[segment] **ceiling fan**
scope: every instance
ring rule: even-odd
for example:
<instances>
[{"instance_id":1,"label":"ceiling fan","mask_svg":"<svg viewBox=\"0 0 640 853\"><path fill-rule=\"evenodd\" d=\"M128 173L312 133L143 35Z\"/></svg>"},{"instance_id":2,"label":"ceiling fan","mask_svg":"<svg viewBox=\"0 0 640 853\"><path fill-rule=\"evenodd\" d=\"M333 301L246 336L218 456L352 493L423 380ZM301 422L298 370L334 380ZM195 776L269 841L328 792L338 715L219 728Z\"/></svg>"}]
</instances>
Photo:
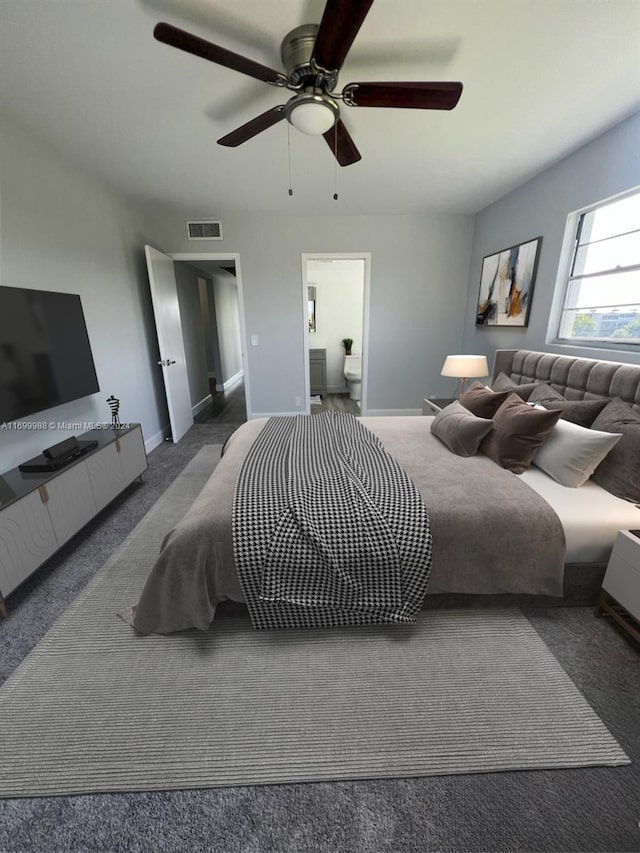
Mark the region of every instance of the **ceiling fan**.
<instances>
[{"instance_id":1,"label":"ceiling fan","mask_svg":"<svg viewBox=\"0 0 640 853\"><path fill-rule=\"evenodd\" d=\"M347 166L360 160L361 156L340 116L339 100L349 107L380 107L451 110L457 105L463 88L461 82L353 82L346 85L339 94L334 92L339 72L350 48L374 0L327 0L320 25L308 24L297 27L286 35L281 46L281 57L286 73L270 68L166 23L157 23L153 35L159 41L270 84L297 93L284 104L271 108L218 140L218 145L237 147L285 118L297 129L308 134L323 135L340 165Z\"/></svg>"}]
</instances>

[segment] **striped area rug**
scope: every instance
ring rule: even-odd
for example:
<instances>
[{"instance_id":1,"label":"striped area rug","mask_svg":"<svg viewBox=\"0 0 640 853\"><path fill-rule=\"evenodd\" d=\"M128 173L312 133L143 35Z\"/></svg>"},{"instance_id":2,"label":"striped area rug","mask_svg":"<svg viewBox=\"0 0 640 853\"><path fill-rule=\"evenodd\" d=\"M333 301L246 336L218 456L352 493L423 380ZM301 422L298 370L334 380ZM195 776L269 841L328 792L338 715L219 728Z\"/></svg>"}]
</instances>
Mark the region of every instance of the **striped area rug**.
<instances>
[{"instance_id":1,"label":"striped area rug","mask_svg":"<svg viewBox=\"0 0 640 853\"><path fill-rule=\"evenodd\" d=\"M165 532L184 513L217 461L219 448L204 448L0 690L0 797L17 797L505 771L627 764L629 760L519 610L422 611L417 625L257 633L245 615L221 615L208 633L188 632L179 635L139 637L115 614L136 600Z\"/></svg>"}]
</instances>

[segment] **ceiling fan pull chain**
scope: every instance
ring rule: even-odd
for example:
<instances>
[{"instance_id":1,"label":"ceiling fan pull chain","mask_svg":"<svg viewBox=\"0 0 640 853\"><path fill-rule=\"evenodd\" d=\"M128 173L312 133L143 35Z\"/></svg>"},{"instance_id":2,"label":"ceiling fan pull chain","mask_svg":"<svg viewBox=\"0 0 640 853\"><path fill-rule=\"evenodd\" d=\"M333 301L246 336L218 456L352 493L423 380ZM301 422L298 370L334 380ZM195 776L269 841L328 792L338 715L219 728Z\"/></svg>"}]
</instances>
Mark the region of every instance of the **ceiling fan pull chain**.
<instances>
[{"instance_id":1,"label":"ceiling fan pull chain","mask_svg":"<svg viewBox=\"0 0 640 853\"><path fill-rule=\"evenodd\" d=\"M337 182L337 151L338 147L337 136L338 121L336 120L334 124L334 192L333 199L338 201Z\"/></svg>"},{"instance_id":2,"label":"ceiling fan pull chain","mask_svg":"<svg viewBox=\"0 0 640 853\"><path fill-rule=\"evenodd\" d=\"M287 131L288 153L288 168L289 186L288 193L291 198L293 195L292 183L291 174L291 157L290 134L290 125L287 121Z\"/></svg>"}]
</instances>

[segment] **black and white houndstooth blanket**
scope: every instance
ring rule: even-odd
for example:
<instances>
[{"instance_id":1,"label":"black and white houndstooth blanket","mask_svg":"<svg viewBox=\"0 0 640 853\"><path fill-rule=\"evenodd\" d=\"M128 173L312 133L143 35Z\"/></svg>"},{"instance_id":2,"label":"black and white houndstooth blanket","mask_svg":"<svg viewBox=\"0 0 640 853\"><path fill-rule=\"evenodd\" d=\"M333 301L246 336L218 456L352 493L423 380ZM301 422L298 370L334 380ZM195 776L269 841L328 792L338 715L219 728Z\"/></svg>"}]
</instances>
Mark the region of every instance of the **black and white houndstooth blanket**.
<instances>
[{"instance_id":1,"label":"black and white houndstooth blanket","mask_svg":"<svg viewBox=\"0 0 640 853\"><path fill-rule=\"evenodd\" d=\"M311 627L414 621L426 592L431 566L431 538L428 514L420 494L398 463L385 451L381 441L349 414L328 411L317 416L271 417L251 449L238 476L233 505L233 545L238 574L254 627L258 629Z\"/></svg>"}]
</instances>

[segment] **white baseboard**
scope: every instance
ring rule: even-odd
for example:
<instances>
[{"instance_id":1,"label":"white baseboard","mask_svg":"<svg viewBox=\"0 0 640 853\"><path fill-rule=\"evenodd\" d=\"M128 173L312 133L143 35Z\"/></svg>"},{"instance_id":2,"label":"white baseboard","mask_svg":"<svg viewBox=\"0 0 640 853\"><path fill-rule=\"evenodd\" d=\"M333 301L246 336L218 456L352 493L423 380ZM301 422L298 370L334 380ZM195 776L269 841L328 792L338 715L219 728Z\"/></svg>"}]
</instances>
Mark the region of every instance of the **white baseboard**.
<instances>
[{"instance_id":1,"label":"white baseboard","mask_svg":"<svg viewBox=\"0 0 640 853\"><path fill-rule=\"evenodd\" d=\"M154 449L164 442L165 436L169 434L170 430L169 423L163 429L144 441L145 451L148 454Z\"/></svg>"},{"instance_id":2,"label":"white baseboard","mask_svg":"<svg viewBox=\"0 0 640 853\"><path fill-rule=\"evenodd\" d=\"M226 391L228 390L242 380L244 376L243 370L241 370L233 376L222 384L216 384L216 391Z\"/></svg>"},{"instance_id":3,"label":"white baseboard","mask_svg":"<svg viewBox=\"0 0 640 853\"><path fill-rule=\"evenodd\" d=\"M213 395L209 394L196 404L197 405L192 406L192 413L194 417L200 412L212 403L212 396Z\"/></svg>"}]
</instances>

